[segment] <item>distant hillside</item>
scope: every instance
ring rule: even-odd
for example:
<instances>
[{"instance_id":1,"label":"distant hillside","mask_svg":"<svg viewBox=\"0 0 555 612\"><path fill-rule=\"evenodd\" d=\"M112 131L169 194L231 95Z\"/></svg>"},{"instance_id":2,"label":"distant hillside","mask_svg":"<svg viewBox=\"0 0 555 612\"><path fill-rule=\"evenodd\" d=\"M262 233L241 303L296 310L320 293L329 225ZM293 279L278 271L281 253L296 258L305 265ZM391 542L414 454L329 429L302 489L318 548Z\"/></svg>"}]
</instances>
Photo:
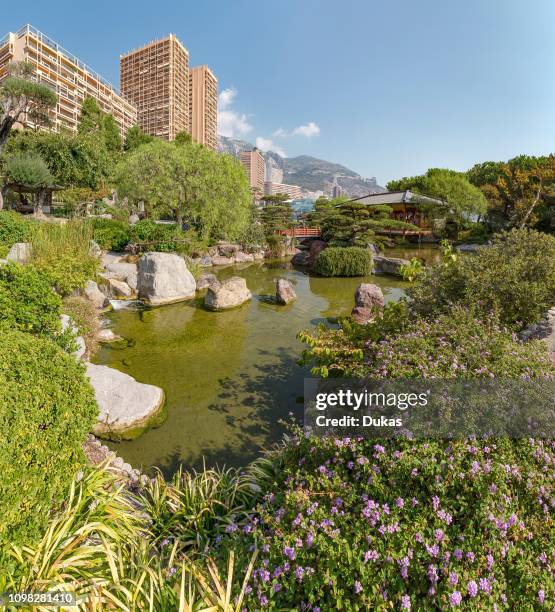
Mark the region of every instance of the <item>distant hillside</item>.
<instances>
[{"instance_id":1,"label":"distant hillside","mask_svg":"<svg viewBox=\"0 0 555 612\"><path fill-rule=\"evenodd\" d=\"M386 190L377 184L375 178L364 178L353 171L339 164L304 155L290 158L283 158L271 150L264 154L265 158L271 157L277 166L283 170L284 174L283 181L287 184L297 185L308 191L321 191L330 194L335 180L352 197L364 196L370 193L378 193ZM219 136L219 150L237 156L241 151L252 150L254 145L245 141Z\"/></svg>"}]
</instances>

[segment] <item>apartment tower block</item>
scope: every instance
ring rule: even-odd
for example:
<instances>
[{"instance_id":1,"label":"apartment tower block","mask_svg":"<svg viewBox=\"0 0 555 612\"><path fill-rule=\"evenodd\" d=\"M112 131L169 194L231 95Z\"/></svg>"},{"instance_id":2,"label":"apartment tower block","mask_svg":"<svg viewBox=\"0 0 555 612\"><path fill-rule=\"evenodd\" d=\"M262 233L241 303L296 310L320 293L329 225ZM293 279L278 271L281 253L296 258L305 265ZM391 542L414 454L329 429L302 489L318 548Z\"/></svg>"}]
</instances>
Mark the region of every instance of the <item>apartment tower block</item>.
<instances>
[{"instance_id":1,"label":"apartment tower block","mask_svg":"<svg viewBox=\"0 0 555 612\"><path fill-rule=\"evenodd\" d=\"M165 38L151 42L120 57L120 88L123 96L137 107L138 115L138 124L145 133L172 141L178 133L184 131L189 132L190 128L189 61L189 53L175 35L171 34Z\"/></svg>"},{"instance_id":2,"label":"apartment tower block","mask_svg":"<svg viewBox=\"0 0 555 612\"><path fill-rule=\"evenodd\" d=\"M258 149L240 152L240 160L245 169L249 182L251 188L259 190L259 197L264 194L265 162L264 158Z\"/></svg>"},{"instance_id":3,"label":"apartment tower block","mask_svg":"<svg viewBox=\"0 0 555 612\"><path fill-rule=\"evenodd\" d=\"M6 77L8 64L13 61L25 61L33 66L36 81L52 88L58 98L56 106L49 112L53 130L67 129L76 132L79 122L82 103L86 97L94 98L104 112L111 113L119 127L122 138L137 119L137 111L135 106L119 95L111 84L75 56L67 51L57 43L30 25L26 25L15 33L8 33L0 42L0 82ZM30 118L24 118L23 123L24 127L36 127Z\"/></svg>"},{"instance_id":4,"label":"apartment tower block","mask_svg":"<svg viewBox=\"0 0 555 612\"><path fill-rule=\"evenodd\" d=\"M213 150L217 150L217 114L218 82L216 77L207 65L190 68L189 78L190 110L190 125L189 130L193 141L204 145Z\"/></svg>"}]
</instances>

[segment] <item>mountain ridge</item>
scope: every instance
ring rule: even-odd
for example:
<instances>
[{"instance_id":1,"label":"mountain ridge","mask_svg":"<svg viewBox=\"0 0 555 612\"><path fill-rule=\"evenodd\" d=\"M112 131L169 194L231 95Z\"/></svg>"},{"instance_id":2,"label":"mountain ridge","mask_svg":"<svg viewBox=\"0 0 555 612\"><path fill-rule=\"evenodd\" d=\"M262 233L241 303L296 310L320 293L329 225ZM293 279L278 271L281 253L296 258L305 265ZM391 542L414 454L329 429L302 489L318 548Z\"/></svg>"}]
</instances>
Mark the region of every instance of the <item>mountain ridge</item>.
<instances>
[{"instance_id":1,"label":"mountain ridge","mask_svg":"<svg viewBox=\"0 0 555 612\"><path fill-rule=\"evenodd\" d=\"M286 159L273 151L261 152L266 160L271 158L276 166L283 171L283 183L300 186L305 192L312 192L323 191L326 195L331 195L334 184L339 185L346 194L352 197L359 197L373 193L385 192L384 188L378 185L375 178L365 178L343 165L307 155L301 155ZM240 152L253 150L254 146L247 141L223 136L219 136L219 151L239 157Z\"/></svg>"}]
</instances>

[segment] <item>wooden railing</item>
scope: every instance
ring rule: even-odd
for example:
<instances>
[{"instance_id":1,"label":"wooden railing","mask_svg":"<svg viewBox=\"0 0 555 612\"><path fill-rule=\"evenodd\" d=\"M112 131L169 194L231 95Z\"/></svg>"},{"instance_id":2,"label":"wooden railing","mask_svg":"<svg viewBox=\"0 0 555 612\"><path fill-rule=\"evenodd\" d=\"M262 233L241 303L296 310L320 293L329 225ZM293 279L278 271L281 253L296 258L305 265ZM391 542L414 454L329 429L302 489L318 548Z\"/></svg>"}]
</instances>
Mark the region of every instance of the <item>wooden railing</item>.
<instances>
[{"instance_id":1,"label":"wooden railing","mask_svg":"<svg viewBox=\"0 0 555 612\"><path fill-rule=\"evenodd\" d=\"M320 237L320 228L300 227L294 228L285 230L281 230L277 232L279 235L300 237L300 238L313 237Z\"/></svg>"}]
</instances>

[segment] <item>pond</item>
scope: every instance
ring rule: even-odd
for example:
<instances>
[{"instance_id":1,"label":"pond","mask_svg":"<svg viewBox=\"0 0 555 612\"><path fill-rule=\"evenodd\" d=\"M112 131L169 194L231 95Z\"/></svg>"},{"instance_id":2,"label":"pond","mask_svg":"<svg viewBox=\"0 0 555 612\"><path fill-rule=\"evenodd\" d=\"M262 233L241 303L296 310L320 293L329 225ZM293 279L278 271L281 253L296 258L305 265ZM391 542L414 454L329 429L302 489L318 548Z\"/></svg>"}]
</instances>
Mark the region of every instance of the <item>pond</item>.
<instances>
[{"instance_id":1,"label":"pond","mask_svg":"<svg viewBox=\"0 0 555 612\"><path fill-rule=\"evenodd\" d=\"M258 262L224 268L216 272L220 279L235 275L244 277L253 295L251 302L231 311L211 312L203 308L203 297L159 308L114 310L107 315L115 332L132 341L130 346L120 349L105 344L94 361L116 368L133 376L139 381L162 387L166 394L167 420L160 428L149 431L136 440L111 445L132 466L147 469L157 465L168 476L181 465L199 468L205 459L207 465L243 466L259 455L261 449L280 439L283 430L279 422L291 412L298 416L302 413L303 378L310 372L296 363L303 348L295 334L333 317L348 314L353 306L355 289L362 282L373 282L382 288L386 301L400 299L407 284L398 279L380 276L364 278L321 278L293 269L288 262ZM275 280L281 277L290 280L295 288L298 300L287 306L278 306L267 299L275 293Z\"/></svg>"}]
</instances>

